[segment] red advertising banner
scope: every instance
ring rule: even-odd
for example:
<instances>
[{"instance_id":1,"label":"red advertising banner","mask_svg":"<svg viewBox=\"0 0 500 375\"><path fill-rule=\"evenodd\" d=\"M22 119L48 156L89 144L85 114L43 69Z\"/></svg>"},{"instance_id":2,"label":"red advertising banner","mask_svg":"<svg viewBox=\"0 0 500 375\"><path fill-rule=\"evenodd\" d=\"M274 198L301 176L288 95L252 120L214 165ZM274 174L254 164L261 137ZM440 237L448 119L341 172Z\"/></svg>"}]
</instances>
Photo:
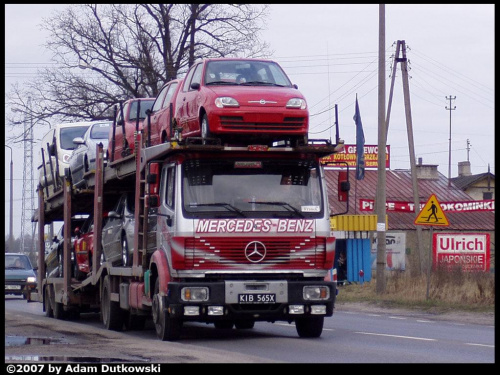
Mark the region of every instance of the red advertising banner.
<instances>
[{"instance_id":1,"label":"red advertising banner","mask_svg":"<svg viewBox=\"0 0 500 375\"><path fill-rule=\"evenodd\" d=\"M490 235L486 233L443 233L433 233L433 263L434 267L448 269L450 270L459 267L466 272L489 272L490 268Z\"/></svg>"},{"instance_id":2,"label":"red advertising banner","mask_svg":"<svg viewBox=\"0 0 500 375\"><path fill-rule=\"evenodd\" d=\"M440 206L443 211L452 212L479 211L495 211L495 200L479 200L477 201L469 201L447 202L440 202ZM410 202L390 201L386 201L386 211L409 212L414 212L415 210L414 203ZM374 200L370 199L359 199L359 211L374 211ZM420 204L421 209L425 206L425 202Z\"/></svg>"},{"instance_id":3,"label":"red advertising banner","mask_svg":"<svg viewBox=\"0 0 500 375\"><path fill-rule=\"evenodd\" d=\"M333 154L328 156L321 159L321 163L325 165L338 166L337 162L347 163L349 167L356 167L357 158L356 149L357 149L356 145L344 145L344 149L342 152ZM378 145L364 145L365 168L378 168ZM386 168L390 168L390 147L388 144L386 147Z\"/></svg>"}]
</instances>

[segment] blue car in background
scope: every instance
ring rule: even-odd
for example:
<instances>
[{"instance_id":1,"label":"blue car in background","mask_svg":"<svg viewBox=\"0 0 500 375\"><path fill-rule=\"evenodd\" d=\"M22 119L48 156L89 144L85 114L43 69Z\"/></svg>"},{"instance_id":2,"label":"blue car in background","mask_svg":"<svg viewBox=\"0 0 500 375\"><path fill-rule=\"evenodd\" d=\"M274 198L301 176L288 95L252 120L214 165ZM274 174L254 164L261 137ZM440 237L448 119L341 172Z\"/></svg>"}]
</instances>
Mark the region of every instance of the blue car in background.
<instances>
[{"instance_id":1,"label":"blue car in background","mask_svg":"<svg viewBox=\"0 0 500 375\"><path fill-rule=\"evenodd\" d=\"M24 299L29 299L30 294L36 290L37 284L36 274L35 271L38 268L33 268L29 259L26 255L18 253L5 253L5 295L22 295Z\"/></svg>"}]
</instances>

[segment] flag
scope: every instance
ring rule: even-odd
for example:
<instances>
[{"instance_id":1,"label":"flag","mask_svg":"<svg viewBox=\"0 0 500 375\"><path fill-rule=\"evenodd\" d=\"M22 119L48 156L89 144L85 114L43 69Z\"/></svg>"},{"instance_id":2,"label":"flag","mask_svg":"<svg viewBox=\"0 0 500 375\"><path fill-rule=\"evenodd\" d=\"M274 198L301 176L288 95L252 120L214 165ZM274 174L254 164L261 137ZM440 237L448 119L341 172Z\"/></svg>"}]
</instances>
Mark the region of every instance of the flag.
<instances>
[{"instance_id":1,"label":"flag","mask_svg":"<svg viewBox=\"0 0 500 375\"><path fill-rule=\"evenodd\" d=\"M364 146L365 142L364 135L360 113L358 103L357 97L356 95L355 114L353 118L355 122L356 126L356 148L357 158L356 175L356 179L360 180L364 178L365 170Z\"/></svg>"}]
</instances>

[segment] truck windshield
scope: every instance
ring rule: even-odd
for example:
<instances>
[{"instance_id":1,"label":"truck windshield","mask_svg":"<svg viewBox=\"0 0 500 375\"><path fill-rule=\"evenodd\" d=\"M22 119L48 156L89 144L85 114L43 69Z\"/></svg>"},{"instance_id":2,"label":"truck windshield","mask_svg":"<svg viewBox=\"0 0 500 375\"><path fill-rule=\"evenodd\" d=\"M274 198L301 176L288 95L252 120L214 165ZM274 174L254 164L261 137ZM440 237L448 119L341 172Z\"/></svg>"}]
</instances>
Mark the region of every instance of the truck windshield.
<instances>
[{"instance_id":1,"label":"truck windshield","mask_svg":"<svg viewBox=\"0 0 500 375\"><path fill-rule=\"evenodd\" d=\"M198 159L186 161L183 165L183 184L182 188L183 206L186 217L270 217L314 218L323 216L323 197L321 191L321 182L318 164L313 161L297 160L256 159L220 160L205 160Z\"/></svg>"}]
</instances>

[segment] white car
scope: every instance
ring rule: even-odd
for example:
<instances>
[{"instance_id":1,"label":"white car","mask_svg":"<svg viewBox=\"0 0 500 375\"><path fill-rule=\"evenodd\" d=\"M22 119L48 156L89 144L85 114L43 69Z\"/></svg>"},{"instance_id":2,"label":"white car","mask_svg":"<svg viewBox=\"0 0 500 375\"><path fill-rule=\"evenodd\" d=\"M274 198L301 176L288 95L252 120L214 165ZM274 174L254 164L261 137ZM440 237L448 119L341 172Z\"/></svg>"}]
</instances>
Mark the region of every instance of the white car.
<instances>
[{"instance_id":1,"label":"white car","mask_svg":"<svg viewBox=\"0 0 500 375\"><path fill-rule=\"evenodd\" d=\"M103 146L103 151L107 150L108 144L109 133L112 128L112 121L101 121L97 122L93 122L82 137L73 138L73 142L76 146L69 159L69 170L72 182L75 187L81 187L86 185L86 180L84 176L86 173L95 168L96 152L97 145L102 142Z\"/></svg>"},{"instance_id":2,"label":"white car","mask_svg":"<svg viewBox=\"0 0 500 375\"><path fill-rule=\"evenodd\" d=\"M73 140L76 137L81 137L93 122L85 122L63 123L56 125L44 135L40 145L40 159L41 163L38 167L39 171L39 181L42 187L47 187L47 195L50 195L61 188L65 170L68 166L69 159L75 147Z\"/></svg>"}]
</instances>

